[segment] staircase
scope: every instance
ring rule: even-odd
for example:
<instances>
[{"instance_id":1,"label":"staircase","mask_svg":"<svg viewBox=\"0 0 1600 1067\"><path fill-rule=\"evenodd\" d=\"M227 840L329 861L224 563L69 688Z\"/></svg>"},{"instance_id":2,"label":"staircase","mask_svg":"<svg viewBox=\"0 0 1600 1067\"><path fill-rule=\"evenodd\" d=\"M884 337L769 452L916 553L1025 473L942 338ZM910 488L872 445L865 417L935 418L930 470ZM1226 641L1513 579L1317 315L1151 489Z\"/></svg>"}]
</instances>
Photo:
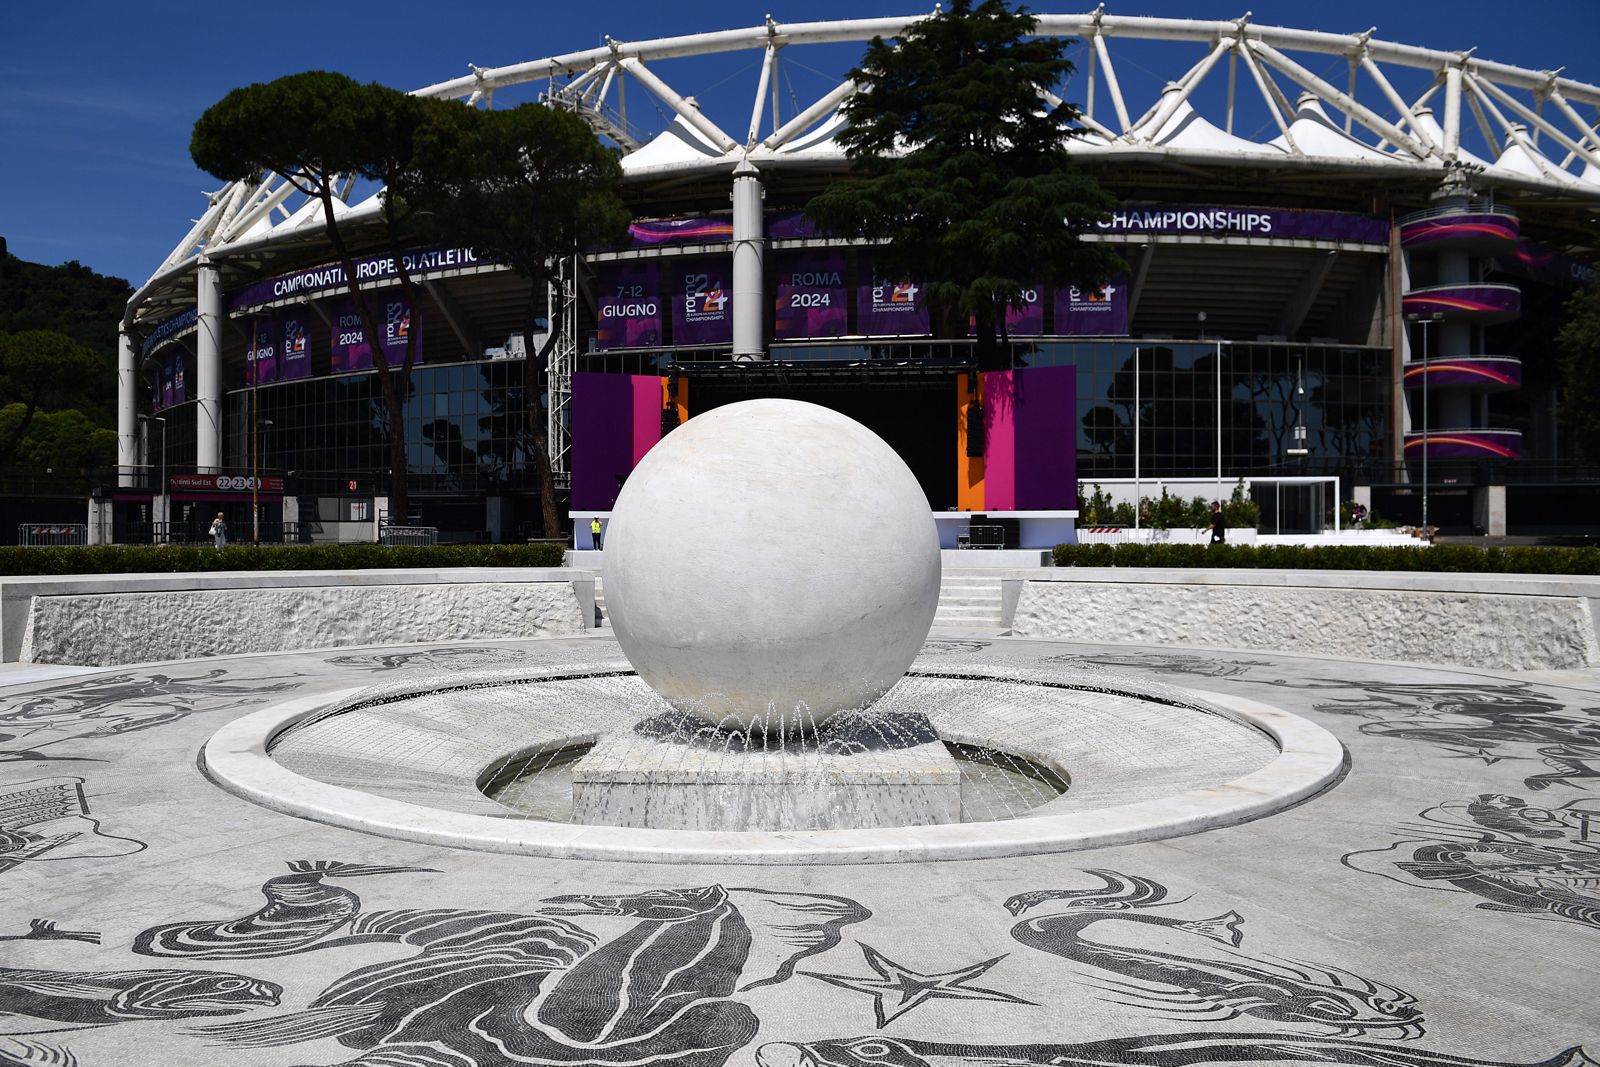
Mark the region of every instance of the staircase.
<instances>
[{"instance_id":1,"label":"staircase","mask_svg":"<svg viewBox=\"0 0 1600 1067\"><path fill-rule=\"evenodd\" d=\"M1002 626L1002 576L994 570L977 570L945 569L942 575L940 597L933 624L937 628L974 629L997 632Z\"/></svg>"}]
</instances>

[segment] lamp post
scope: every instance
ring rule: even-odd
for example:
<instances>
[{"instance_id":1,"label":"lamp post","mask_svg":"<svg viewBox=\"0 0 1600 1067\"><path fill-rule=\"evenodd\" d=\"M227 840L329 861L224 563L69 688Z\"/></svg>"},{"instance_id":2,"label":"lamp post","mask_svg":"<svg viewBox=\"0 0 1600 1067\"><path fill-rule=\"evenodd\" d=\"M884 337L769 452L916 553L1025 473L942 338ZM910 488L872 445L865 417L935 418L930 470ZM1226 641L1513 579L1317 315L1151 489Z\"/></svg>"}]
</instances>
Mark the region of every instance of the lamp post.
<instances>
[{"instance_id":1,"label":"lamp post","mask_svg":"<svg viewBox=\"0 0 1600 1067\"><path fill-rule=\"evenodd\" d=\"M250 447L251 459L252 539L252 544L259 546L260 540L259 501L259 353L255 353L256 359L250 362L250 371L251 443Z\"/></svg>"},{"instance_id":2,"label":"lamp post","mask_svg":"<svg viewBox=\"0 0 1600 1067\"><path fill-rule=\"evenodd\" d=\"M1223 444L1222 401L1223 395L1222 356L1223 344L1220 338L1215 341L1216 381L1216 464L1217 498L1219 508L1223 503Z\"/></svg>"},{"instance_id":3,"label":"lamp post","mask_svg":"<svg viewBox=\"0 0 1600 1067\"><path fill-rule=\"evenodd\" d=\"M1422 352L1423 374L1422 397L1422 444L1423 452L1422 483L1422 524L1424 536L1428 536L1429 526L1428 516L1429 492L1429 360L1428 335L1430 324L1443 319L1443 313L1435 311L1427 314L1415 313L1405 316L1406 321L1420 323L1422 327Z\"/></svg>"},{"instance_id":4,"label":"lamp post","mask_svg":"<svg viewBox=\"0 0 1600 1067\"><path fill-rule=\"evenodd\" d=\"M1134 353L1134 382L1135 390L1133 419L1134 439L1134 470L1135 490L1134 513L1135 520L1134 527L1136 531L1140 529L1140 515L1142 500L1140 422L1141 401L1140 388L1140 359L1141 349L1136 346Z\"/></svg>"},{"instance_id":5,"label":"lamp post","mask_svg":"<svg viewBox=\"0 0 1600 1067\"><path fill-rule=\"evenodd\" d=\"M168 497L166 481L166 418L148 415L139 415L140 420L146 422L156 422L161 424L160 475L159 483L161 502L161 513L160 524L164 537L168 532Z\"/></svg>"}]
</instances>

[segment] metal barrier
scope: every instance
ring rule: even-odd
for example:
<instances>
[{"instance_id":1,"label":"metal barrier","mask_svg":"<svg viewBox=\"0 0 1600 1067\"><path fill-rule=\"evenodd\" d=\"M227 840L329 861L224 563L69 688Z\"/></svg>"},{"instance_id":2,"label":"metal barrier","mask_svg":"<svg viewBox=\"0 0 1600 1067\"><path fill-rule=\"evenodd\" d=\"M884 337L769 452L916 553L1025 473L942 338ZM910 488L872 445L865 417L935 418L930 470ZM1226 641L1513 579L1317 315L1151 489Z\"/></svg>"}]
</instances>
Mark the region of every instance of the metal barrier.
<instances>
[{"instance_id":1,"label":"metal barrier","mask_svg":"<svg viewBox=\"0 0 1600 1067\"><path fill-rule=\"evenodd\" d=\"M380 543L386 545L422 545L426 546L437 545L439 538L438 527L419 526L383 525L378 535Z\"/></svg>"},{"instance_id":2,"label":"metal barrier","mask_svg":"<svg viewBox=\"0 0 1600 1067\"><path fill-rule=\"evenodd\" d=\"M1078 545L1098 544L1118 545L1148 539L1140 537L1140 532L1133 529L1113 526L1099 526L1095 527L1079 527L1076 532Z\"/></svg>"},{"instance_id":3,"label":"metal barrier","mask_svg":"<svg viewBox=\"0 0 1600 1067\"><path fill-rule=\"evenodd\" d=\"M42 524L24 523L19 526L18 545L26 547L82 546L87 544L87 524Z\"/></svg>"}]
</instances>

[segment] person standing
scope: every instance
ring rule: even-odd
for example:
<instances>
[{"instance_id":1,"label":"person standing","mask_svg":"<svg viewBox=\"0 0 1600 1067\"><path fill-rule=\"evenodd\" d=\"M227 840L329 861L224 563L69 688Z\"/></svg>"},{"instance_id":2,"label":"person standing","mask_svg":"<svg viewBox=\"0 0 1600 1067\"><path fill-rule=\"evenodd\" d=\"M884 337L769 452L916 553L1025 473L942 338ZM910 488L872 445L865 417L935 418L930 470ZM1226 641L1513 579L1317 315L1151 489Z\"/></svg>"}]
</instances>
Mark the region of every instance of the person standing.
<instances>
[{"instance_id":1,"label":"person standing","mask_svg":"<svg viewBox=\"0 0 1600 1067\"><path fill-rule=\"evenodd\" d=\"M1219 502L1213 501L1211 519L1211 536L1210 543L1214 545L1226 543L1226 535L1227 523Z\"/></svg>"},{"instance_id":2,"label":"person standing","mask_svg":"<svg viewBox=\"0 0 1600 1067\"><path fill-rule=\"evenodd\" d=\"M216 552L220 555L227 542L227 528L223 513L219 511L210 526L209 532L213 539Z\"/></svg>"},{"instance_id":3,"label":"person standing","mask_svg":"<svg viewBox=\"0 0 1600 1067\"><path fill-rule=\"evenodd\" d=\"M596 550L603 550L602 537L603 539L603 525L601 519L597 516L592 518L590 526L593 548Z\"/></svg>"}]
</instances>

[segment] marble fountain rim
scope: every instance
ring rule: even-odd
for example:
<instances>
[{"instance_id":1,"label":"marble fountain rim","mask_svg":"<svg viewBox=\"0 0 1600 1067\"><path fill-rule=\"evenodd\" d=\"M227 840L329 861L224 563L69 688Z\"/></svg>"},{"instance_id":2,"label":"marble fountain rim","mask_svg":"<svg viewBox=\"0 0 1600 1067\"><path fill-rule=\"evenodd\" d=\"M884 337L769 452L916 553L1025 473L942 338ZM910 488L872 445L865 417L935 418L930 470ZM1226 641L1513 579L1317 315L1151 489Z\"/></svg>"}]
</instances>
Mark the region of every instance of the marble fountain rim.
<instances>
[{"instance_id":1,"label":"marble fountain rim","mask_svg":"<svg viewBox=\"0 0 1600 1067\"><path fill-rule=\"evenodd\" d=\"M1347 766L1345 748L1331 733L1305 718L1261 702L1213 691L1076 676L1072 672L970 665L958 668L913 666L907 676L1011 682L1081 690L1087 688L1216 714L1266 734L1280 750L1265 766L1231 781L1165 797L1100 808L1003 820L852 830L726 831L642 829L597 825L447 811L322 782L298 774L273 759L269 751L275 739L299 723L330 711L347 711L439 692L581 678L633 675L626 663L603 662L496 671L337 690L279 702L224 725L202 745L198 767L219 788L276 812L383 837L454 848L551 858L633 862L777 865L924 862L998 858L1076 851L1172 838L1267 817L1315 797L1341 779Z\"/></svg>"}]
</instances>

